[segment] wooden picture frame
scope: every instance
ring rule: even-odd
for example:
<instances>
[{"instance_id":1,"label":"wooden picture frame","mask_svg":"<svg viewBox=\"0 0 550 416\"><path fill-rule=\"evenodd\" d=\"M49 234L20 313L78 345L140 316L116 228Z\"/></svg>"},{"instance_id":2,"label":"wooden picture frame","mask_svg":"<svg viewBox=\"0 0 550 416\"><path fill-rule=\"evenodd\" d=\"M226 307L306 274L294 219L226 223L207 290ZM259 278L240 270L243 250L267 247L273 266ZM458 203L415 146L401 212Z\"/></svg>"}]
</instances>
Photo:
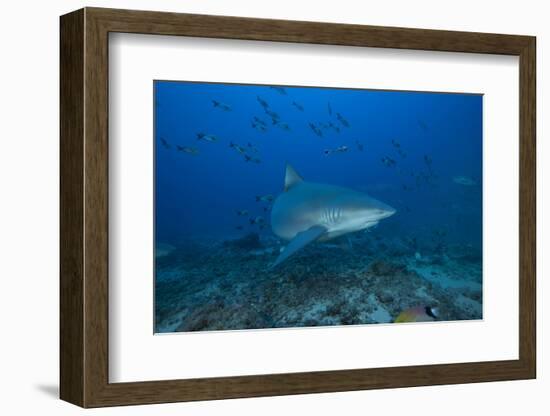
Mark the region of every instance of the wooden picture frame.
<instances>
[{"instance_id":1,"label":"wooden picture frame","mask_svg":"<svg viewBox=\"0 0 550 416\"><path fill-rule=\"evenodd\" d=\"M535 64L536 42L534 37L526 36L474 33L260 19L92 8L85 8L63 16L60 21L61 37L61 146L60 345L60 395L62 399L83 407L93 407L327 392L536 378L536 307L535 270L536 234ZM515 360L348 370L124 383L109 383L108 374L108 118L108 37L110 32L305 43L509 55L519 56L520 76L520 143L520 182L519 353L519 359Z\"/></svg>"}]
</instances>

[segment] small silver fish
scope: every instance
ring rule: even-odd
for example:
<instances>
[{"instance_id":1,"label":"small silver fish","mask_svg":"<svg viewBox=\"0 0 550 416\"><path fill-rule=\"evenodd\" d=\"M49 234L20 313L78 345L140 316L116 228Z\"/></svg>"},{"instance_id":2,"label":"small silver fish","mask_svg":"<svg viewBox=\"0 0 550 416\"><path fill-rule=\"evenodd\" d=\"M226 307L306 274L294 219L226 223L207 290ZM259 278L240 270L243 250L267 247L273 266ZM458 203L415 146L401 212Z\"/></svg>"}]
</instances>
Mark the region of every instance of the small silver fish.
<instances>
[{"instance_id":1,"label":"small silver fish","mask_svg":"<svg viewBox=\"0 0 550 416\"><path fill-rule=\"evenodd\" d=\"M259 96L257 96L257 100L264 109L267 109L269 106L268 102L263 99Z\"/></svg>"},{"instance_id":2,"label":"small silver fish","mask_svg":"<svg viewBox=\"0 0 550 416\"><path fill-rule=\"evenodd\" d=\"M245 154L246 152L246 150L242 147L232 142L231 142L229 146L229 147L234 149L241 154Z\"/></svg>"},{"instance_id":3,"label":"small silver fish","mask_svg":"<svg viewBox=\"0 0 550 416\"><path fill-rule=\"evenodd\" d=\"M262 162L261 161L259 158L255 158L247 154L245 154L244 157L246 162L250 162L258 164Z\"/></svg>"},{"instance_id":4,"label":"small silver fish","mask_svg":"<svg viewBox=\"0 0 550 416\"><path fill-rule=\"evenodd\" d=\"M338 133L340 133L340 131L341 131L339 127L335 125L331 122L329 122L328 125L328 127L332 128L334 130Z\"/></svg>"},{"instance_id":5,"label":"small silver fish","mask_svg":"<svg viewBox=\"0 0 550 416\"><path fill-rule=\"evenodd\" d=\"M285 88L277 86L270 86L270 88L276 91L280 94L283 95L287 95Z\"/></svg>"},{"instance_id":6,"label":"small silver fish","mask_svg":"<svg viewBox=\"0 0 550 416\"><path fill-rule=\"evenodd\" d=\"M238 216L247 216L249 215L249 211L247 210L238 210L237 213Z\"/></svg>"},{"instance_id":7,"label":"small silver fish","mask_svg":"<svg viewBox=\"0 0 550 416\"><path fill-rule=\"evenodd\" d=\"M262 217L261 216L257 216L257 217L249 219L250 224L252 225L257 224L261 224L265 223L265 219Z\"/></svg>"},{"instance_id":8,"label":"small silver fish","mask_svg":"<svg viewBox=\"0 0 550 416\"><path fill-rule=\"evenodd\" d=\"M171 147L171 146L165 139L161 137L160 139L161 143L166 149L170 149Z\"/></svg>"},{"instance_id":9,"label":"small silver fish","mask_svg":"<svg viewBox=\"0 0 550 416\"><path fill-rule=\"evenodd\" d=\"M386 156L381 159L382 163L388 167L391 167L395 165L396 164L395 160L392 159Z\"/></svg>"},{"instance_id":10,"label":"small silver fish","mask_svg":"<svg viewBox=\"0 0 550 416\"><path fill-rule=\"evenodd\" d=\"M327 155L331 154L332 153L344 153L348 151L350 149L346 146L345 145L341 146L337 147L339 148L326 150L323 152Z\"/></svg>"},{"instance_id":11,"label":"small silver fish","mask_svg":"<svg viewBox=\"0 0 550 416\"><path fill-rule=\"evenodd\" d=\"M211 135L207 135L201 132L202 133L197 133L197 140L202 140L210 142L217 142L218 140L219 139L215 136Z\"/></svg>"},{"instance_id":12,"label":"small silver fish","mask_svg":"<svg viewBox=\"0 0 550 416\"><path fill-rule=\"evenodd\" d=\"M274 123L276 125L280 128L285 131L291 131L290 127L286 122L282 122L276 121L278 122Z\"/></svg>"},{"instance_id":13,"label":"small silver fish","mask_svg":"<svg viewBox=\"0 0 550 416\"><path fill-rule=\"evenodd\" d=\"M232 111L232 108L228 105L215 100L212 100L213 106L218 108L222 110L227 112Z\"/></svg>"},{"instance_id":14,"label":"small silver fish","mask_svg":"<svg viewBox=\"0 0 550 416\"><path fill-rule=\"evenodd\" d=\"M261 202L259 201L266 202L271 202L274 200L274 196L270 194L262 196L256 196L256 202Z\"/></svg>"},{"instance_id":15,"label":"small silver fish","mask_svg":"<svg viewBox=\"0 0 550 416\"><path fill-rule=\"evenodd\" d=\"M197 155L199 154L199 150L197 148L193 147L189 147L176 145L176 149L181 152L193 155Z\"/></svg>"},{"instance_id":16,"label":"small silver fish","mask_svg":"<svg viewBox=\"0 0 550 416\"><path fill-rule=\"evenodd\" d=\"M265 111L267 115L269 115L272 119L273 124L276 124L277 121L281 119L280 118L279 114L275 112L268 109L265 110Z\"/></svg>"},{"instance_id":17,"label":"small silver fish","mask_svg":"<svg viewBox=\"0 0 550 416\"><path fill-rule=\"evenodd\" d=\"M476 186L477 182L473 179L467 176L466 176L458 175L460 176L455 176L452 178L454 183L464 186Z\"/></svg>"},{"instance_id":18,"label":"small silver fish","mask_svg":"<svg viewBox=\"0 0 550 416\"><path fill-rule=\"evenodd\" d=\"M252 120L251 125L252 127L257 130L263 133L267 131L267 127L261 124L257 123L253 121Z\"/></svg>"},{"instance_id":19,"label":"small silver fish","mask_svg":"<svg viewBox=\"0 0 550 416\"><path fill-rule=\"evenodd\" d=\"M254 122L256 122L258 124L265 126L267 126L267 123L263 120L256 116L253 117Z\"/></svg>"},{"instance_id":20,"label":"small silver fish","mask_svg":"<svg viewBox=\"0 0 550 416\"><path fill-rule=\"evenodd\" d=\"M323 133L322 132L314 123L310 122L309 121L309 125L312 130L317 136L322 137L323 137Z\"/></svg>"},{"instance_id":21,"label":"small silver fish","mask_svg":"<svg viewBox=\"0 0 550 416\"><path fill-rule=\"evenodd\" d=\"M258 153L258 149L253 145L251 143L247 143L247 147L254 153Z\"/></svg>"},{"instance_id":22,"label":"small silver fish","mask_svg":"<svg viewBox=\"0 0 550 416\"><path fill-rule=\"evenodd\" d=\"M304 107L300 104L295 101L292 102L292 103L294 107L296 107L299 111L303 112L304 111Z\"/></svg>"},{"instance_id":23,"label":"small silver fish","mask_svg":"<svg viewBox=\"0 0 550 416\"><path fill-rule=\"evenodd\" d=\"M350 125L348 121L339 113L336 113L338 121L340 121L340 123L346 127L350 127Z\"/></svg>"},{"instance_id":24,"label":"small silver fish","mask_svg":"<svg viewBox=\"0 0 550 416\"><path fill-rule=\"evenodd\" d=\"M346 152L350 149L347 146L343 145L341 146L340 146L335 150L338 152Z\"/></svg>"}]
</instances>

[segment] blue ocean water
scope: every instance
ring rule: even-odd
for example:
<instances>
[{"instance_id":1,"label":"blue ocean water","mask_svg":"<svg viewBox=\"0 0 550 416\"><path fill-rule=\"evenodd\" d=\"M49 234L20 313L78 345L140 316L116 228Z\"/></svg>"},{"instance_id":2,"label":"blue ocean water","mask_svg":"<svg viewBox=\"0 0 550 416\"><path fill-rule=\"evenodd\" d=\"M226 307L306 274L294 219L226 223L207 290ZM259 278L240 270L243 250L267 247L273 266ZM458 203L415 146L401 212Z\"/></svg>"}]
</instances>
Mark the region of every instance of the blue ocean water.
<instances>
[{"instance_id":1,"label":"blue ocean water","mask_svg":"<svg viewBox=\"0 0 550 416\"><path fill-rule=\"evenodd\" d=\"M358 324L393 322L400 316L413 316L399 321L480 319L482 307L482 95L303 87L280 87L216 83L156 81L154 85L155 111L155 222L156 262L155 320L157 332ZM290 164L306 181L341 186L364 192L396 209L396 213L369 230L351 234L345 245L336 240L312 243L275 268L269 269L286 243L272 232L269 215L274 200L283 190L286 164ZM421 316L424 308L436 308L438 313Z\"/></svg>"}]
</instances>

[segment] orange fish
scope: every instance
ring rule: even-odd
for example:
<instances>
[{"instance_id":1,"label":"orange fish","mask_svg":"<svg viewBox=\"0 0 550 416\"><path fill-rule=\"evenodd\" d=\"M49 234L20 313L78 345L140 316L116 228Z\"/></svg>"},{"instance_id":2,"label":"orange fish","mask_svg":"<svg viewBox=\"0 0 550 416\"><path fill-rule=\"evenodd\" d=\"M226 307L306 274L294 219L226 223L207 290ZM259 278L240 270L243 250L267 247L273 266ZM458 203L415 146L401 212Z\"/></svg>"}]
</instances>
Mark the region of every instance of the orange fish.
<instances>
[{"instance_id":1,"label":"orange fish","mask_svg":"<svg viewBox=\"0 0 550 416\"><path fill-rule=\"evenodd\" d=\"M435 321L438 317L438 309L433 307L427 306L419 306L417 307L410 308L401 312L394 321L394 323L420 322Z\"/></svg>"}]
</instances>

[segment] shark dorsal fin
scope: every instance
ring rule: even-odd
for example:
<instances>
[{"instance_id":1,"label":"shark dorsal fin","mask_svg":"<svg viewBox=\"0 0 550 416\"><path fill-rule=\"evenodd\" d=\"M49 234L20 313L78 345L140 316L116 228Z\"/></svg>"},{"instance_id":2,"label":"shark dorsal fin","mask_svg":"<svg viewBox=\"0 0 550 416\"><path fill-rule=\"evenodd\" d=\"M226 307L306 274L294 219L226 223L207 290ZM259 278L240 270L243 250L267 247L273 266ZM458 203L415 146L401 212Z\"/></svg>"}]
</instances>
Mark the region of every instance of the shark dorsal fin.
<instances>
[{"instance_id":1,"label":"shark dorsal fin","mask_svg":"<svg viewBox=\"0 0 550 416\"><path fill-rule=\"evenodd\" d=\"M286 166L285 177L284 190L287 191L294 185L303 181L302 177L297 173L291 165L287 163Z\"/></svg>"}]
</instances>

